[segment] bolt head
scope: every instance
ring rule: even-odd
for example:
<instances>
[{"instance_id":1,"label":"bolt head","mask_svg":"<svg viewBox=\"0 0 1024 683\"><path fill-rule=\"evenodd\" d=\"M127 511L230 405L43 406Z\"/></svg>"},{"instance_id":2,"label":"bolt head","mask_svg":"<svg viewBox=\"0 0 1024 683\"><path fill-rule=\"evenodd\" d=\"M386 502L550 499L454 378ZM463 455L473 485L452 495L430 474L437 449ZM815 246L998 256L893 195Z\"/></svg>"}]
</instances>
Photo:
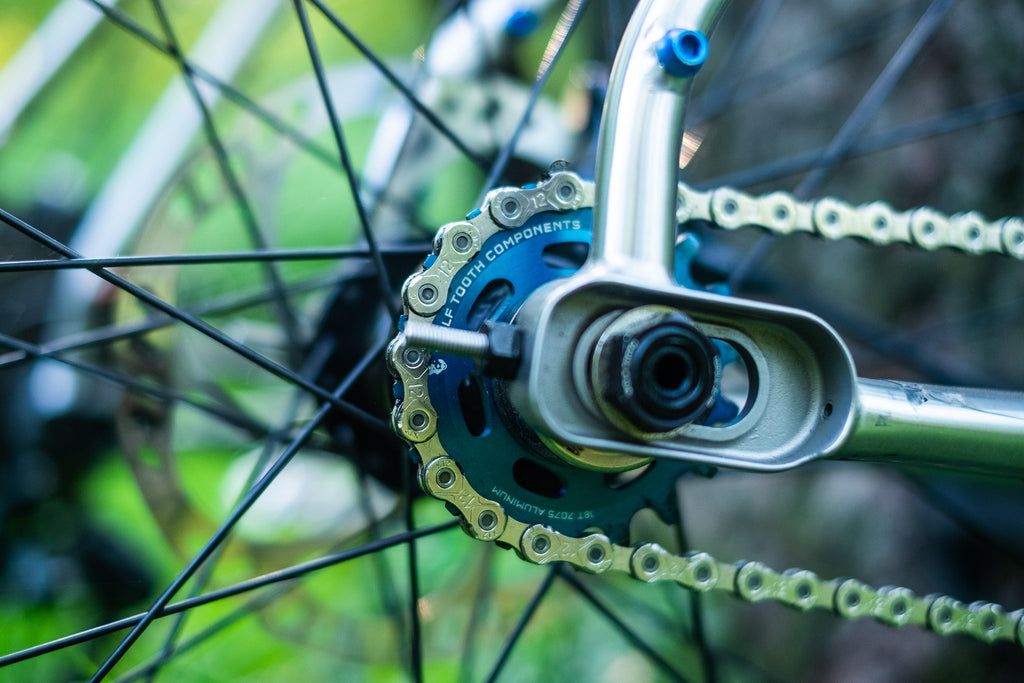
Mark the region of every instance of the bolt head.
<instances>
[{"instance_id":1,"label":"bolt head","mask_svg":"<svg viewBox=\"0 0 1024 683\"><path fill-rule=\"evenodd\" d=\"M486 320L481 329L488 337L488 352L480 362L480 372L484 375L506 379L511 379L515 377L521 362L522 352L522 332L510 324Z\"/></svg>"},{"instance_id":2,"label":"bolt head","mask_svg":"<svg viewBox=\"0 0 1024 683\"><path fill-rule=\"evenodd\" d=\"M516 9L509 17L506 23L505 30L512 38L523 38L531 34L538 27L540 20L539 14L529 9Z\"/></svg>"},{"instance_id":3,"label":"bolt head","mask_svg":"<svg viewBox=\"0 0 1024 683\"><path fill-rule=\"evenodd\" d=\"M700 31L692 30L674 29L667 32L658 42L656 46L656 51L659 63L669 75L679 78L688 78L693 76L698 72L708 56L709 48L707 37Z\"/></svg>"}]
</instances>

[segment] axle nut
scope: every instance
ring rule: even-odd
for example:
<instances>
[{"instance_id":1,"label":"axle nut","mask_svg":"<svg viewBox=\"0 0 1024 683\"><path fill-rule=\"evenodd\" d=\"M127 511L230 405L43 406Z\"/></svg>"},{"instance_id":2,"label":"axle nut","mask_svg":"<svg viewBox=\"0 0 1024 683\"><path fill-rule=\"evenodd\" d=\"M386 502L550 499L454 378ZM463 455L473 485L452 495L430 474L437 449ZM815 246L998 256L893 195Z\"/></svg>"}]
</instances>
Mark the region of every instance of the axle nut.
<instances>
[{"instance_id":1,"label":"axle nut","mask_svg":"<svg viewBox=\"0 0 1024 683\"><path fill-rule=\"evenodd\" d=\"M607 419L623 430L643 438L668 435L689 424L702 421L710 412L716 400L721 373L721 362L718 350L708 337L699 330L687 316L676 310L659 306L644 306L623 313L608 324L596 343L591 358L591 384L598 407Z\"/></svg>"}]
</instances>

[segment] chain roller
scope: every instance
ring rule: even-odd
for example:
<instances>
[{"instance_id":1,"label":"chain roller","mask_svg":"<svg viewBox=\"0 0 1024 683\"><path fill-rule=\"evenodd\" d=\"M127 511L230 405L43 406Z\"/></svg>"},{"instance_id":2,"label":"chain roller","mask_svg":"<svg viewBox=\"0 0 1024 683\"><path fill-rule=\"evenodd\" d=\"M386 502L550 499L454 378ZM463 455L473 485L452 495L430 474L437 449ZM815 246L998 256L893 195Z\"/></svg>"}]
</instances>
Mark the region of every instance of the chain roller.
<instances>
[{"instance_id":1,"label":"chain roller","mask_svg":"<svg viewBox=\"0 0 1024 683\"><path fill-rule=\"evenodd\" d=\"M826 198L804 202L783 191L756 197L727 187L704 192L680 183L677 205L677 218L680 223L693 219L709 221L719 227L730 230L752 225L782 235L797 232L816 234L829 239L855 237L880 245L898 243L908 244L929 250L950 247L972 254L998 253L1024 260L1024 220L1016 216L990 222L977 212L960 213L949 216L927 207L900 212L882 201L855 206L834 198Z\"/></svg>"},{"instance_id":2,"label":"chain roller","mask_svg":"<svg viewBox=\"0 0 1024 683\"><path fill-rule=\"evenodd\" d=\"M562 561L589 572L622 571L644 582L671 581L694 591L722 591L748 602L774 601L799 610L822 609L847 619L870 617L895 628L913 624L942 635L964 634L988 643L1003 641L1024 645L1024 610L1008 612L998 604L986 602L963 603L945 595L917 596L907 588L891 586L875 588L852 578L825 580L805 568L778 572L755 560L728 564L704 552L672 553L653 542L627 548L597 533L572 538L540 524L529 525L514 518L499 504L473 489L455 459L446 454L436 430L436 415L425 389L430 354L419 351L410 354L401 333L388 348L388 364L400 383L392 419L396 430L412 443L420 458L420 487L458 513L465 531L478 540L494 541L511 548L524 559L539 564ZM1024 221L1017 217L991 222L974 212L946 216L928 207L900 212L881 202L855 206L830 198L805 203L782 191L757 197L727 187L702 193L680 184L677 216L681 222L701 218L727 230L754 225L778 234L805 232L831 238L858 237L877 244L906 243L930 250L950 246L972 254L1001 253L1024 259ZM403 292L410 320L427 324L442 306L452 279L492 234L522 225L537 212L593 206L593 185L568 172L556 172L541 184L524 188L503 188L490 192L483 208L466 220L443 227L423 270L407 279Z\"/></svg>"}]
</instances>

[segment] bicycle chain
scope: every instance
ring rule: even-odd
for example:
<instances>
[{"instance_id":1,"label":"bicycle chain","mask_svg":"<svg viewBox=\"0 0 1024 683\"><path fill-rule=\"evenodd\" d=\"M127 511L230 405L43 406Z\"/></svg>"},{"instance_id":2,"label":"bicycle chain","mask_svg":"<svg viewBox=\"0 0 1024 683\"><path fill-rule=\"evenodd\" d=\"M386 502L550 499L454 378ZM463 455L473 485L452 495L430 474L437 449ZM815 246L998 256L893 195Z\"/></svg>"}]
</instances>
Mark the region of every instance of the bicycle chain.
<instances>
[{"instance_id":1,"label":"bicycle chain","mask_svg":"<svg viewBox=\"0 0 1024 683\"><path fill-rule=\"evenodd\" d=\"M441 444L427 388L431 354L407 346L401 333L390 344L386 357L392 373L399 381L392 417L395 430L412 444L419 457L419 482L424 491L448 504L457 513L466 532L474 538L511 548L522 558L540 565L561 560L587 572L621 571L643 582L672 581L694 592L723 591L750 603L770 600L801 610L824 609L844 618L871 617L894 628L914 624L942 635L965 634L987 643L1003 641L1024 645L1024 609L1008 612L998 604L980 601L968 605L942 593L919 597L907 588L891 586L875 588L852 578L825 580L808 570L790 569L780 573L756 561L724 562L700 550L677 555L652 542L627 548L598 533L572 538L543 525L523 523L507 513L500 503L476 492ZM727 187L703 193L680 184L678 211L679 220L705 219L727 230L750 224L778 233L811 232L833 239L857 235L877 243L904 242L930 249L950 245L971 253L1000 252L1024 259L1024 221L1016 217L990 223L974 212L947 217L927 207L900 213L879 202L855 207L830 198L804 203L783 192L755 198ZM429 324L444 304L451 281L490 235L522 225L532 214L593 206L593 185L568 172L556 172L539 185L522 188L500 188L489 193L482 209L439 230L423 270L409 277L402 290L408 319Z\"/></svg>"},{"instance_id":2,"label":"bicycle chain","mask_svg":"<svg viewBox=\"0 0 1024 683\"><path fill-rule=\"evenodd\" d=\"M783 191L757 197L726 187L708 191L698 191L680 183L677 205L677 218L680 223L690 220L705 220L726 230L752 225L782 235L797 232L816 234L829 239L861 238L879 245L902 243L932 250L942 247L955 248L971 254L1000 253L1024 260L1024 219L1015 216L989 222L978 212L966 212L948 216L928 207L899 212L883 201L854 206L833 198L804 202Z\"/></svg>"}]
</instances>

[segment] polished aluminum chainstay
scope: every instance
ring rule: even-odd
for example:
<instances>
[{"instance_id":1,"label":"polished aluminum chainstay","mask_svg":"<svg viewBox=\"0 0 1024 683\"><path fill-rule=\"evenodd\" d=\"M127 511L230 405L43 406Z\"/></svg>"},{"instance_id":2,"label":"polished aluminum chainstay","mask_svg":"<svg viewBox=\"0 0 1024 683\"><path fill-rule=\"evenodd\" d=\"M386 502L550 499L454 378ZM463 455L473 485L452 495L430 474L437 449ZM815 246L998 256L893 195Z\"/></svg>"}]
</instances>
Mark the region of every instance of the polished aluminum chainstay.
<instances>
[{"instance_id":1,"label":"polished aluminum chainstay","mask_svg":"<svg viewBox=\"0 0 1024 683\"><path fill-rule=\"evenodd\" d=\"M1008 612L998 604L986 602L963 603L943 594L919 597L907 588L889 586L876 589L852 578L825 580L808 570L792 569L779 573L754 560L728 564L700 551L676 555L653 543L630 547L616 544L600 533L572 538L543 525L523 523L507 513L501 504L475 491L441 441L426 384L430 366L429 352L408 345L404 334L397 335L386 354L392 372L402 385L392 416L395 430L413 444L419 457L419 481L425 492L456 507L466 532L480 540L497 542L515 550L519 556L538 565L561 560L589 572L622 571L644 582L673 581L692 591L723 591L748 602L775 601L801 610L824 609L844 618L872 617L889 626L917 625L942 635L965 634L984 642L1006 641L1024 646L1024 609ZM402 292L409 324L429 325L442 307L457 272L475 256L489 236L520 226L534 214L547 211L568 211L593 205L593 185L568 172L559 172L532 188L501 188L490 192L481 210L464 221L449 224L438 232L430 265L408 279ZM913 223L915 215L928 215L950 246L960 245L950 236L963 219L947 218L927 208L899 215L876 203L856 208L831 199L804 204L781 192L758 198L729 189L702 193L680 186L680 216L684 219L702 218L722 227L755 225L779 232L812 231L814 217L834 211L841 216L842 230L832 230L827 236L865 236L862 228L882 213L893 223ZM989 245L997 228L1006 252L1020 257L1021 247L1013 236L1024 232L1019 218L989 223L970 213ZM795 219L782 226L781 206ZM720 224L720 216L737 215L736 219Z\"/></svg>"}]
</instances>

